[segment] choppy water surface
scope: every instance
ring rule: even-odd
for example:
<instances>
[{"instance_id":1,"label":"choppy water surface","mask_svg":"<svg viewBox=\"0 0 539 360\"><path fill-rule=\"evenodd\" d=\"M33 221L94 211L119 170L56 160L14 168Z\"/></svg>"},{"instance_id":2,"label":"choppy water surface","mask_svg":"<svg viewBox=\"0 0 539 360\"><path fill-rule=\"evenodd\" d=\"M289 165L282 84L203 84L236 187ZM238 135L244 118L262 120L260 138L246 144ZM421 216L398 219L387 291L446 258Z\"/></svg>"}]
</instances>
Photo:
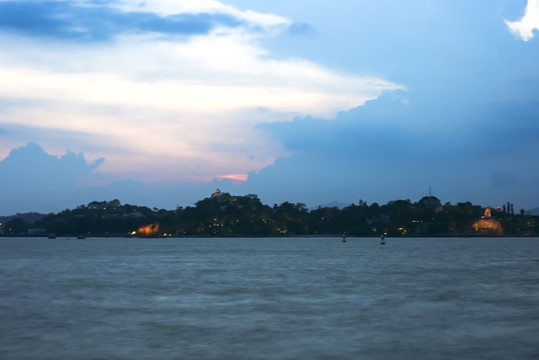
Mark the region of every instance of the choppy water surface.
<instances>
[{"instance_id":1,"label":"choppy water surface","mask_svg":"<svg viewBox=\"0 0 539 360\"><path fill-rule=\"evenodd\" d=\"M539 239L521 238L472 239L389 239L383 247L377 239L349 239L345 244L336 238L237 239L76 239L0 238L0 359L410 359L539 359Z\"/></svg>"}]
</instances>

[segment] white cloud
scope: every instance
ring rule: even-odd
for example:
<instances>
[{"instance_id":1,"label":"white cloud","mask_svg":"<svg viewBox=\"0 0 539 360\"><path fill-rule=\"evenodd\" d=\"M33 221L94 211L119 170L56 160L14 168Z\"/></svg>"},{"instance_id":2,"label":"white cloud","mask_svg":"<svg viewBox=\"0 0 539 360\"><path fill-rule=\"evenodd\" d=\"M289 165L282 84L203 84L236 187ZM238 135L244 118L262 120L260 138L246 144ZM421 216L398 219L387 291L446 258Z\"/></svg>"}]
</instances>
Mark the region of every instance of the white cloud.
<instances>
[{"instance_id":1,"label":"white cloud","mask_svg":"<svg viewBox=\"0 0 539 360\"><path fill-rule=\"evenodd\" d=\"M539 0L528 0L525 14L521 20L513 22L505 21L510 30L514 34L524 41L528 41L534 37L534 30L539 30Z\"/></svg>"},{"instance_id":2,"label":"white cloud","mask_svg":"<svg viewBox=\"0 0 539 360\"><path fill-rule=\"evenodd\" d=\"M278 157L286 155L282 146L255 129L256 125L268 120L268 113L273 121L291 120L295 115L333 116L336 112L360 105L380 95L384 90L401 88L396 84L374 77L343 74L302 59L275 60L258 44L256 34L249 33L249 29L217 29L209 34L193 36L183 40L165 39L149 34L116 37L115 42L77 45L51 41L45 42L19 37L0 36L0 40L9 51L0 51L0 97L20 98L26 105L5 110L0 118L0 124L14 124L51 131L83 134L75 141L71 138L46 142L33 138L26 140L40 143L49 152L64 153L66 149L87 154L89 158L105 157L106 161L100 170L118 178L131 176L147 180L182 180L205 179L233 174L237 177L270 164ZM215 1L170 1L160 0L132 6L144 6L160 13L175 13L179 11L217 11L233 13L239 11ZM286 19L249 12L241 12L242 16L262 24L275 25L286 23ZM6 151L0 144L0 152Z\"/></svg>"},{"instance_id":3,"label":"white cloud","mask_svg":"<svg viewBox=\"0 0 539 360\"><path fill-rule=\"evenodd\" d=\"M156 13L164 16L185 13L197 14L204 13L214 13L230 15L242 20L264 27L286 26L292 23L286 18L272 14L267 14L256 12L251 10L243 11L214 0L155 0L142 2L129 0L121 0L110 5L115 6L126 11L146 11Z\"/></svg>"}]
</instances>

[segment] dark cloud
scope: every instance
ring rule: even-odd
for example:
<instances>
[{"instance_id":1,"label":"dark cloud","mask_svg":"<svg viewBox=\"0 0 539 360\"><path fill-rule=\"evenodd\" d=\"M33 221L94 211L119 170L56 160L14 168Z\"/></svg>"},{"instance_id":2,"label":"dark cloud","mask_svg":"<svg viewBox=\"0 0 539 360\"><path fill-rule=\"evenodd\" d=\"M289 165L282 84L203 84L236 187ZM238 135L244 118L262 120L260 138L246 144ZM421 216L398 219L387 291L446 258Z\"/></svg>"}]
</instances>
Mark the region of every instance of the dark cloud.
<instances>
[{"instance_id":1,"label":"dark cloud","mask_svg":"<svg viewBox=\"0 0 539 360\"><path fill-rule=\"evenodd\" d=\"M47 154L38 144L30 143L23 147L12 150L7 158L0 162L0 169L3 173L3 178L17 178L14 174L23 175L22 181L33 181L31 174L40 174L39 179L56 178L59 174L66 178L70 178L74 176L82 176L90 173L103 163L104 159L99 159L90 164L86 162L82 153L77 154L69 152L60 157Z\"/></svg>"},{"instance_id":2,"label":"dark cloud","mask_svg":"<svg viewBox=\"0 0 539 360\"><path fill-rule=\"evenodd\" d=\"M12 150L7 158L0 162L0 186L1 210L6 211L10 209L17 211L24 211L32 206L37 210L50 208L52 204L64 202L69 199L80 198L78 191L79 183L87 177L103 163L104 159L99 159L92 163L88 163L84 158L83 154L77 154L69 152L60 157L47 154L40 146L34 143L30 143L26 146Z\"/></svg>"},{"instance_id":3,"label":"dark cloud","mask_svg":"<svg viewBox=\"0 0 539 360\"><path fill-rule=\"evenodd\" d=\"M402 98L404 94L398 91L384 93L378 100L369 101L363 106L358 107L346 112L341 112L333 120L317 119L310 117L298 118L291 122L283 122L260 125L261 129L270 133L275 137L281 140L289 150L308 152L322 156L329 153L337 157L349 157L359 155L377 158L384 157L392 153L396 156L395 149L406 148L410 151L416 150L419 144L428 142L429 138L423 138L423 134L410 130L407 125L414 117L413 110L404 103Z\"/></svg>"},{"instance_id":4,"label":"dark cloud","mask_svg":"<svg viewBox=\"0 0 539 360\"><path fill-rule=\"evenodd\" d=\"M38 33L43 32L56 34L69 26L69 23L60 18L61 10L65 7L59 2L18 2L20 1L13 2L7 1L5 2L0 2L0 27L10 29L14 29Z\"/></svg>"},{"instance_id":5,"label":"dark cloud","mask_svg":"<svg viewBox=\"0 0 539 360\"><path fill-rule=\"evenodd\" d=\"M470 201L486 205L494 205L509 200L527 207L536 206L525 193L534 193L533 179L537 178L537 168L532 165L539 150L539 101L514 101L477 106L464 118L458 117L465 113L462 109L428 106L411 101L409 106L403 92L389 92L364 105L338 115L333 119L298 118L291 122L264 124L259 127L286 145L294 154L289 158L281 159L257 173L251 173L245 187L245 192L262 193L279 201L304 201L315 198L317 202L364 200L382 202L403 198L420 199L431 185L443 202Z\"/></svg>"},{"instance_id":6,"label":"dark cloud","mask_svg":"<svg viewBox=\"0 0 539 360\"><path fill-rule=\"evenodd\" d=\"M167 16L159 16L153 13L139 12L123 12L106 6L106 2L100 2L92 6L81 6L69 1L46 1L40 2L28 1L5 1L0 3L0 29L17 32L32 36L47 37L65 40L90 41L105 41L121 33L152 32L161 33L165 35L183 35L206 34L218 25L230 27L238 27L242 22L230 16L219 14L179 14Z\"/></svg>"},{"instance_id":7,"label":"dark cloud","mask_svg":"<svg viewBox=\"0 0 539 360\"><path fill-rule=\"evenodd\" d=\"M440 142L445 142L442 137L425 136L425 133L410 128L409 124L416 118L415 109L406 104L403 91L384 93L379 99L368 102L363 106L338 114L335 119L327 120L308 117L295 119L291 122L265 124L260 127L282 141L294 154L290 158L280 159L274 164L256 173L251 173L245 186L249 192L263 192L280 201L290 200L308 202L304 199L316 199L318 204L331 201L356 202L361 198L371 201L387 201L399 198L405 194L411 194L420 198L439 175L435 169L442 167L437 162L441 155ZM432 162L431 166L424 165ZM407 193L404 189L411 189Z\"/></svg>"},{"instance_id":8,"label":"dark cloud","mask_svg":"<svg viewBox=\"0 0 539 360\"><path fill-rule=\"evenodd\" d=\"M226 180L216 180L210 183L196 184L171 184L159 187L148 187L144 183L134 180L103 182L103 177L98 171L99 166L105 161L101 158L93 162L88 162L82 153L67 152L64 156L50 155L37 144L29 143L28 145L14 149L10 153L4 160L0 161L0 215L5 216L19 213L34 211L43 213L54 212L95 201L118 199L123 203L127 203L159 208L172 209L179 205L188 206L208 196L217 188L233 187L233 182ZM94 185L96 180L102 185Z\"/></svg>"}]
</instances>

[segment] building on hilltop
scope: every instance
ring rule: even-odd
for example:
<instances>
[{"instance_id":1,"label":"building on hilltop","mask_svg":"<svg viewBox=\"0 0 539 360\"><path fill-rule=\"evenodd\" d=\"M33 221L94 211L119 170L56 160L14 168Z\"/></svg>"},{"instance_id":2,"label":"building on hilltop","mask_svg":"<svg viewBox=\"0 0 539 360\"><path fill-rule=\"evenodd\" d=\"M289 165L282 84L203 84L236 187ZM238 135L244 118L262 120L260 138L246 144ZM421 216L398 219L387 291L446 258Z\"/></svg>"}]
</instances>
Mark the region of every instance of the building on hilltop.
<instances>
[{"instance_id":1,"label":"building on hilltop","mask_svg":"<svg viewBox=\"0 0 539 360\"><path fill-rule=\"evenodd\" d=\"M497 220L491 217L492 215L491 208L487 207L484 214L481 219L477 220L472 224L473 228L478 234L483 235L500 236L504 234L504 230L502 224Z\"/></svg>"}]
</instances>

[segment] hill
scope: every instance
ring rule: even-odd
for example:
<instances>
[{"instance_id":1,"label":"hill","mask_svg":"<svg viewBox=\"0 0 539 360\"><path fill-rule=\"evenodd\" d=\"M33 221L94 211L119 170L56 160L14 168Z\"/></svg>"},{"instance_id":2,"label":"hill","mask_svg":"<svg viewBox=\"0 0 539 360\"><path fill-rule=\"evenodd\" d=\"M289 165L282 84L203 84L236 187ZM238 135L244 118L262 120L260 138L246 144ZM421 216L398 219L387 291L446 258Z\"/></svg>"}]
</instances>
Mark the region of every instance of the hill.
<instances>
[{"instance_id":1,"label":"hill","mask_svg":"<svg viewBox=\"0 0 539 360\"><path fill-rule=\"evenodd\" d=\"M391 201L384 205L374 203L370 205L363 201L342 208L338 206L320 207L309 211L303 203L294 204L287 202L272 207L262 203L256 195L235 196L217 191L209 197L197 202L194 207L178 208L174 210L167 210L124 204L117 200L94 202L55 214L44 215L35 213L21 214L3 218L4 225L1 234L10 236L44 235L51 232L59 236L83 235L88 236L126 236L149 237L174 236L211 236L224 237L247 236L307 236L326 235L377 236L384 234L394 237L413 236L536 236L539 232L539 216L513 213L512 206L494 210L467 202L454 205L447 203L443 205L437 197L427 196L414 203L408 199Z\"/></svg>"},{"instance_id":2,"label":"hill","mask_svg":"<svg viewBox=\"0 0 539 360\"><path fill-rule=\"evenodd\" d=\"M18 213L14 215L8 216L0 216L0 233L2 233L6 224L14 220L19 219L20 219L25 223L29 225L32 225L37 222L41 220L46 215L34 212L29 212L31 213Z\"/></svg>"}]
</instances>

